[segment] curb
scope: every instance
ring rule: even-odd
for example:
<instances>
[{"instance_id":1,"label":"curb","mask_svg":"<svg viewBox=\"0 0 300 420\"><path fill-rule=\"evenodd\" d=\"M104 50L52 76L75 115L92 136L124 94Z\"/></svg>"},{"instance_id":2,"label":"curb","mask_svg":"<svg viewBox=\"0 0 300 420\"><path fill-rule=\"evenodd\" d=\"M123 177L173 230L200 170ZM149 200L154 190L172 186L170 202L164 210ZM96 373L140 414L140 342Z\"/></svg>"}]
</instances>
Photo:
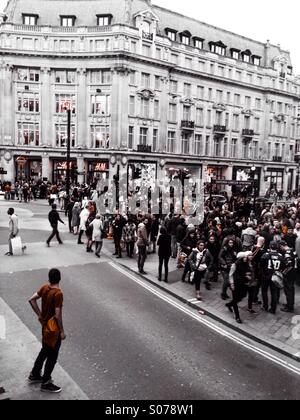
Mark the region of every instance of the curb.
<instances>
[{"instance_id":1,"label":"curb","mask_svg":"<svg viewBox=\"0 0 300 420\"><path fill-rule=\"evenodd\" d=\"M152 285L163 291L190 307L198 311L202 311L206 314L204 315L220 323L234 331L254 341L295 361L300 363L300 357L290 353L287 351L246 331L245 331L212 313L203 308L188 301L184 298L180 296L176 293L163 287L162 285L158 284L154 281L149 278L142 275L124 264L117 261L107 254L106 256L116 264L126 269L134 274L139 276Z\"/></svg>"},{"instance_id":2,"label":"curb","mask_svg":"<svg viewBox=\"0 0 300 420\"><path fill-rule=\"evenodd\" d=\"M10 400L9 396L8 395L3 387L0 387L0 401L3 401Z\"/></svg>"}]
</instances>

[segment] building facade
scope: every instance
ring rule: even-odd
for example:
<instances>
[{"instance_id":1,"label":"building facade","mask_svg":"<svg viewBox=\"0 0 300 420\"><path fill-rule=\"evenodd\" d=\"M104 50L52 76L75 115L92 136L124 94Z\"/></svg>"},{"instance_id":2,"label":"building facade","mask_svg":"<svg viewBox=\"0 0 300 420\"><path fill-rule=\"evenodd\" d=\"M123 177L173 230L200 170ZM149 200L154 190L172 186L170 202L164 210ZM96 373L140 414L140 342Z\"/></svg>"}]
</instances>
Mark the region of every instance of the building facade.
<instances>
[{"instance_id":1,"label":"building facade","mask_svg":"<svg viewBox=\"0 0 300 420\"><path fill-rule=\"evenodd\" d=\"M173 177L183 172L195 178L227 180L248 180L253 166L261 195L271 188L287 191L296 189L299 179L299 169L294 157L300 150L300 122L299 118L300 78L294 76L289 52L268 42L264 44L209 25L156 6L145 0L10 0L0 18L0 164L8 175L0 175L2 180L41 179L57 182L64 180L66 173L67 120L66 105L72 104L71 133L71 176L79 182L89 182L95 179L112 177L119 172L134 177L136 173L143 177Z\"/></svg>"}]
</instances>

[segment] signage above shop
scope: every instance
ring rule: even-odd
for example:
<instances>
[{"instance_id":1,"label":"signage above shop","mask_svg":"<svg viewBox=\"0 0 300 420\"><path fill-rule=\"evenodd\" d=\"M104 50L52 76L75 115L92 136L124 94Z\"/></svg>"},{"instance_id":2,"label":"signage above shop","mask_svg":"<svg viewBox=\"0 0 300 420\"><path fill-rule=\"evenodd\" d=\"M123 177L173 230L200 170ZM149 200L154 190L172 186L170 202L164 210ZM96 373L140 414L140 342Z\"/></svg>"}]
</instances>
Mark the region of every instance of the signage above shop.
<instances>
[{"instance_id":1,"label":"signage above shop","mask_svg":"<svg viewBox=\"0 0 300 420\"><path fill-rule=\"evenodd\" d=\"M103 172L105 172L109 170L108 165L108 163L106 162L98 162L100 163L96 163L94 167L94 171Z\"/></svg>"},{"instance_id":2,"label":"signage above shop","mask_svg":"<svg viewBox=\"0 0 300 420\"><path fill-rule=\"evenodd\" d=\"M56 166L56 169L59 170L67 170L67 162L65 161L61 162L58 162ZM69 162L69 168L72 169L73 163L71 162Z\"/></svg>"},{"instance_id":3,"label":"signage above shop","mask_svg":"<svg viewBox=\"0 0 300 420\"><path fill-rule=\"evenodd\" d=\"M242 181L234 180L212 180L212 184L213 183L217 185L237 186L252 186L255 182L255 180Z\"/></svg>"},{"instance_id":4,"label":"signage above shop","mask_svg":"<svg viewBox=\"0 0 300 420\"><path fill-rule=\"evenodd\" d=\"M22 156L20 156L16 158L16 162L20 164L25 164L27 162L27 158Z\"/></svg>"}]
</instances>

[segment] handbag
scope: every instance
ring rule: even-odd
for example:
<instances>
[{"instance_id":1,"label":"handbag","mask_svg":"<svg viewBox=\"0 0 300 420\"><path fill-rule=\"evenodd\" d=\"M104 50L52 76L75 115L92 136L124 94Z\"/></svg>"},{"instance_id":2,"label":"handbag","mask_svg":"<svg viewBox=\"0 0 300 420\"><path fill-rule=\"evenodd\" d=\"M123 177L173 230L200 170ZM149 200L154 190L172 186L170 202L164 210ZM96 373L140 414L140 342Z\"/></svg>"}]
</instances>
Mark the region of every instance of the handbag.
<instances>
[{"instance_id":1,"label":"handbag","mask_svg":"<svg viewBox=\"0 0 300 420\"><path fill-rule=\"evenodd\" d=\"M16 237L10 239L12 248L13 255L22 255L23 252L22 247L22 242L20 236L16 236Z\"/></svg>"},{"instance_id":2,"label":"handbag","mask_svg":"<svg viewBox=\"0 0 300 420\"><path fill-rule=\"evenodd\" d=\"M52 318L48 320L48 322L44 325L42 334L43 338L43 343L45 343L48 347L55 348L56 345L60 334L60 330L57 321L55 317L52 317Z\"/></svg>"},{"instance_id":3,"label":"handbag","mask_svg":"<svg viewBox=\"0 0 300 420\"><path fill-rule=\"evenodd\" d=\"M271 278L271 280L279 289L283 289L283 274L279 271L275 271Z\"/></svg>"}]
</instances>

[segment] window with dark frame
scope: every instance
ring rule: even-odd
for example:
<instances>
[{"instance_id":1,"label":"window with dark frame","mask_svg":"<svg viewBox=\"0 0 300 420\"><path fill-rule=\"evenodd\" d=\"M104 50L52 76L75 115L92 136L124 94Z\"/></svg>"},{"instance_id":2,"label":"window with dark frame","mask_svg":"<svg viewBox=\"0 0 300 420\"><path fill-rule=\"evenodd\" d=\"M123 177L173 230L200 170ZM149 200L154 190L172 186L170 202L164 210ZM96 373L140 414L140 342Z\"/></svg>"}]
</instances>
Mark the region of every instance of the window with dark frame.
<instances>
[{"instance_id":1,"label":"window with dark frame","mask_svg":"<svg viewBox=\"0 0 300 420\"><path fill-rule=\"evenodd\" d=\"M112 15L108 14L107 15L103 14L104 15L97 15L97 26L109 26L111 25Z\"/></svg>"},{"instance_id":2,"label":"window with dark frame","mask_svg":"<svg viewBox=\"0 0 300 420\"><path fill-rule=\"evenodd\" d=\"M35 14L22 14L23 24L26 25L33 26L37 25L38 18L39 16Z\"/></svg>"},{"instance_id":3,"label":"window with dark frame","mask_svg":"<svg viewBox=\"0 0 300 420\"><path fill-rule=\"evenodd\" d=\"M203 49L204 44L204 40L200 38L195 38L194 36L194 47L199 49Z\"/></svg>"},{"instance_id":4,"label":"window with dark frame","mask_svg":"<svg viewBox=\"0 0 300 420\"><path fill-rule=\"evenodd\" d=\"M171 41L176 41L176 37L177 31L173 30L169 28L166 28L165 31L167 37L170 38Z\"/></svg>"},{"instance_id":5,"label":"window with dark frame","mask_svg":"<svg viewBox=\"0 0 300 420\"><path fill-rule=\"evenodd\" d=\"M75 24L76 16L60 16L60 20L62 28L63 27L73 27Z\"/></svg>"}]
</instances>

